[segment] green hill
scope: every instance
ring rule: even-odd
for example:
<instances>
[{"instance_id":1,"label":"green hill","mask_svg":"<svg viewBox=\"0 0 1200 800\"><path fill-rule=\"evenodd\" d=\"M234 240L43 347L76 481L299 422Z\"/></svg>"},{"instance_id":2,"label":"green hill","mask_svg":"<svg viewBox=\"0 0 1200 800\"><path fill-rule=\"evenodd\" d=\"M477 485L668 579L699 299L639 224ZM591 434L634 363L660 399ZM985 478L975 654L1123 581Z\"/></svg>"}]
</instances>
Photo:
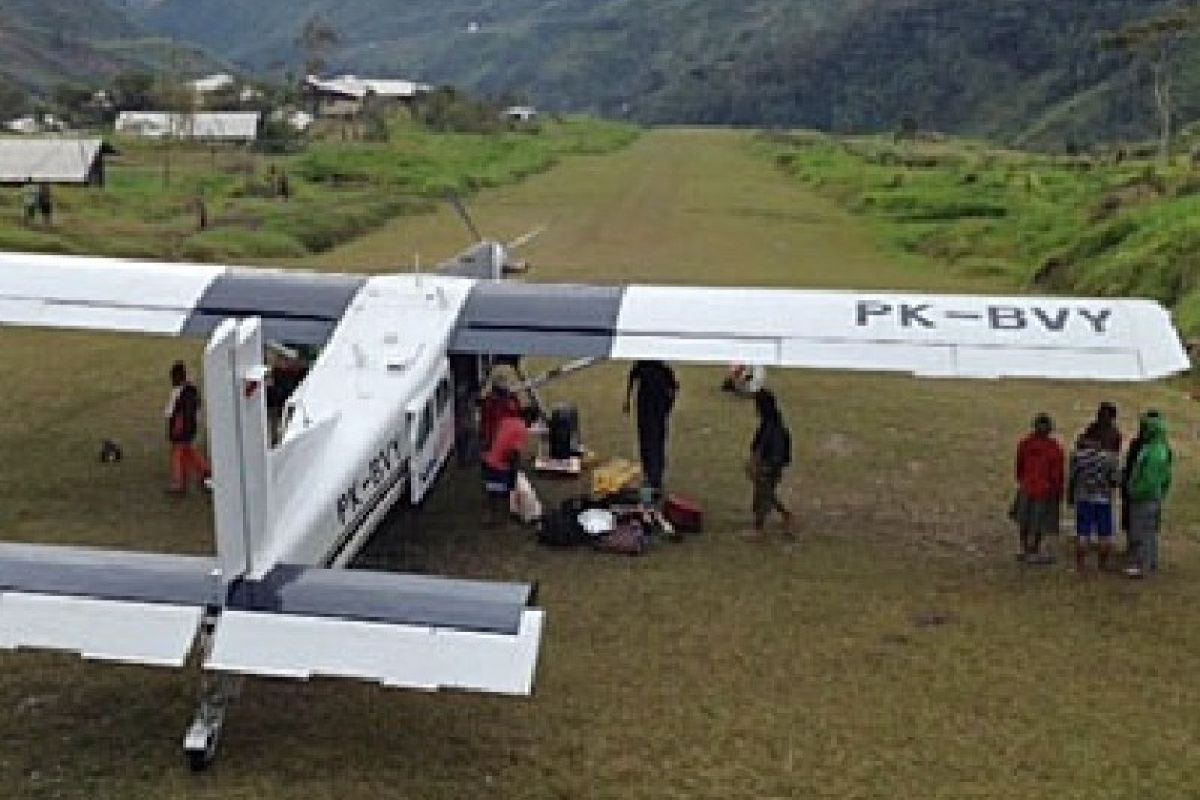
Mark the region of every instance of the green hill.
<instances>
[{"instance_id":1,"label":"green hill","mask_svg":"<svg viewBox=\"0 0 1200 800\"><path fill-rule=\"evenodd\" d=\"M102 0L0 0L0 84L8 82L30 89L44 91L61 82L76 82L89 85L124 70L155 67L174 59L180 69L206 69L220 63L192 45L181 46L163 39Z\"/></svg>"},{"instance_id":2,"label":"green hill","mask_svg":"<svg viewBox=\"0 0 1200 800\"><path fill-rule=\"evenodd\" d=\"M197 41L234 60L261 69L286 65L297 72L304 60L295 45L300 28L311 15L321 13L342 35L330 67L358 72L398 72L437 82L453 82L495 94L527 95L545 107L629 115L642 121L811 126L834 131L878 130L910 115L927 127L1039 144L1146 135L1141 74L1099 46L1098 34L1172 5L1168 0L891 0L657 0L429 0L398 3L382 0L142 0L137 19L160 32Z\"/></svg>"}]
</instances>

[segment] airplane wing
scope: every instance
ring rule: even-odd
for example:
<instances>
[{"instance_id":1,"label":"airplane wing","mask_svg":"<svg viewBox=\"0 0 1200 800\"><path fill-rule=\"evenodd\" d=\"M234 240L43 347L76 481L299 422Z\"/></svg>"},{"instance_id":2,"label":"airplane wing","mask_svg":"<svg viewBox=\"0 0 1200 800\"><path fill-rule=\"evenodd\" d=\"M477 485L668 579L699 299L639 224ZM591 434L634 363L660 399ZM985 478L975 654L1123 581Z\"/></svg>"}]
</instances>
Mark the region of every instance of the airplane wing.
<instances>
[{"instance_id":1,"label":"airplane wing","mask_svg":"<svg viewBox=\"0 0 1200 800\"><path fill-rule=\"evenodd\" d=\"M454 351L489 354L746 363L785 367L904 372L933 377L982 378L1006 377L1135 381L1157 379L1189 369L1190 362L1165 308L1149 300L925 295L880 291L814 291L771 289L640 286L619 287L488 282L474 285L460 315L451 346Z\"/></svg>"},{"instance_id":2,"label":"airplane wing","mask_svg":"<svg viewBox=\"0 0 1200 800\"><path fill-rule=\"evenodd\" d=\"M1135 381L1156 379L1186 370L1191 365L1165 308L1150 300L927 295L883 291L812 291L779 289L541 284L486 280L495 274L496 249L484 243L439 268L446 278L473 281L451 341L452 351L467 353L666 360L717 363L738 362L789 367L904 372L933 377L989 378L1010 377ZM323 344L367 279L357 276L46 255L0 254L0 324L206 336L226 317L260 317L269 340Z\"/></svg>"},{"instance_id":3,"label":"airplane wing","mask_svg":"<svg viewBox=\"0 0 1200 800\"><path fill-rule=\"evenodd\" d=\"M0 649L42 649L75 652L88 659L181 668L193 654L206 614L215 616L213 646L202 658L206 670L302 679L318 676L359 678L390 686L432 690L446 688L519 695L531 694L544 613L532 606L534 588L525 584L482 582L413 575L289 566L277 567L260 581L234 583L225 597L214 559L55 546L0 544Z\"/></svg>"},{"instance_id":4,"label":"airplane wing","mask_svg":"<svg viewBox=\"0 0 1200 800\"><path fill-rule=\"evenodd\" d=\"M193 264L170 264L102 258L22 254L0 254L0 324L22 326L146 333L162 335L207 337L222 320L231 317L262 317L268 339L307 344L323 344L366 279L361 276L325 274Z\"/></svg>"}]
</instances>

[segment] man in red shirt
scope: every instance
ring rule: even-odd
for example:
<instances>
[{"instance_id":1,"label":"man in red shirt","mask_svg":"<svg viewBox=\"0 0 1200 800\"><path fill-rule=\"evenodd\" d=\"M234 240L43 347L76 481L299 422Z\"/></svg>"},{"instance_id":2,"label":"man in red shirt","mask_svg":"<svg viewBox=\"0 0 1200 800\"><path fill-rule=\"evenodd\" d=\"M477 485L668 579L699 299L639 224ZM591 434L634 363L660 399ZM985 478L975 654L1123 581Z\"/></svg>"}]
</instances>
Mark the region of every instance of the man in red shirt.
<instances>
[{"instance_id":1,"label":"man in red shirt","mask_svg":"<svg viewBox=\"0 0 1200 800\"><path fill-rule=\"evenodd\" d=\"M496 524L508 512L510 495L515 486L520 458L529 442L529 427L538 419L538 411L532 407L522 410L518 416L505 416L498 423L490 445L483 455L481 465L487 515L485 521L490 525Z\"/></svg>"},{"instance_id":2,"label":"man in red shirt","mask_svg":"<svg viewBox=\"0 0 1200 800\"><path fill-rule=\"evenodd\" d=\"M1033 431L1020 442L1017 452L1016 473L1019 489L1013 515L1020 529L1021 551L1018 558L1028 563L1044 563L1049 560L1041 557L1040 550L1043 537L1058 532L1060 507L1064 494L1065 455L1062 448L1052 435L1053 423L1049 415L1040 412L1034 420Z\"/></svg>"}]
</instances>

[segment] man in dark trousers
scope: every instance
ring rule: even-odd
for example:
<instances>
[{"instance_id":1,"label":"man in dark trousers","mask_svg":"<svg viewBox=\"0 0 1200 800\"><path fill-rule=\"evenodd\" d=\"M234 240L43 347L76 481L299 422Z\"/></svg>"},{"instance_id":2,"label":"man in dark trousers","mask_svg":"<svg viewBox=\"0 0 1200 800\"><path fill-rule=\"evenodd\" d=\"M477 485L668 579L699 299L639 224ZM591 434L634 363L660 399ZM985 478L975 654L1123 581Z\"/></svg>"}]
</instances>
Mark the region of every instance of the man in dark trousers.
<instances>
[{"instance_id":1,"label":"man in dark trousers","mask_svg":"<svg viewBox=\"0 0 1200 800\"><path fill-rule=\"evenodd\" d=\"M210 466L194 445L197 436L200 401L199 391L188 379L185 365L181 362L175 362L170 369L170 377L173 388L165 409L168 440L171 444L171 484L167 492L177 495L186 494L189 477L194 474L199 484L206 490L211 489Z\"/></svg>"},{"instance_id":2,"label":"man in dark trousers","mask_svg":"<svg viewBox=\"0 0 1200 800\"><path fill-rule=\"evenodd\" d=\"M666 443L668 432L668 419L680 388L674 373L668 365L661 361L637 361L630 370L623 412L630 413L631 399L636 385L637 397L637 421L640 455L647 486L657 494L661 494L666 463Z\"/></svg>"}]
</instances>

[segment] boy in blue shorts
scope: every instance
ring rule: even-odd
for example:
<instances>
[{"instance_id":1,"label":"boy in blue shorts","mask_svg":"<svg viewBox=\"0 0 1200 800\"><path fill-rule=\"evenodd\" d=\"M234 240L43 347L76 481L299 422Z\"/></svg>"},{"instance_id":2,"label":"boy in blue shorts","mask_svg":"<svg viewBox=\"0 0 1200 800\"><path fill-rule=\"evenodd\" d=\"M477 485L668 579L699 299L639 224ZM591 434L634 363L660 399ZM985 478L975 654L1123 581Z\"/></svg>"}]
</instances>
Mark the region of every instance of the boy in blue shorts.
<instances>
[{"instance_id":1,"label":"boy in blue shorts","mask_svg":"<svg viewBox=\"0 0 1200 800\"><path fill-rule=\"evenodd\" d=\"M1092 541L1099 541L1099 568L1103 571L1108 569L1112 550L1114 532L1113 515L1113 493L1119 482L1119 471L1116 455L1105 448L1099 440L1085 433L1078 441L1070 462L1068 494L1075 504L1077 541L1076 550L1076 569L1082 574L1086 569L1087 556Z\"/></svg>"}]
</instances>

